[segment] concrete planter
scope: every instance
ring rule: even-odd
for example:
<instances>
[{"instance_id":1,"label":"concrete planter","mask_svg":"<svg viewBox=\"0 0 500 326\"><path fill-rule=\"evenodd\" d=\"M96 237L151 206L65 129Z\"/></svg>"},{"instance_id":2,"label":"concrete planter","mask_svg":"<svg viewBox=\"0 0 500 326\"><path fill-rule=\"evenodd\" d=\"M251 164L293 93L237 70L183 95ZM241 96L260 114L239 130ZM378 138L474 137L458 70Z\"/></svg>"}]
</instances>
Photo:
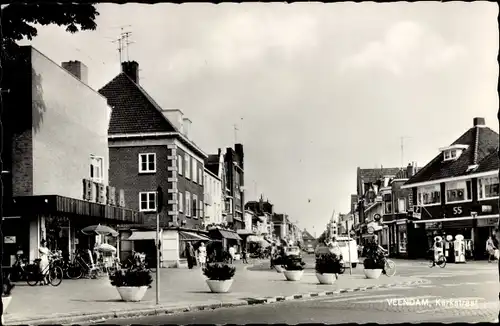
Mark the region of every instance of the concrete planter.
<instances>
[{"instance_id":1,"label":"concrete planter","mask_svg":"<svg viewBox=\"0 0 500 326\"><path fill-rule=\"evenodd\" d=\"M2 325L4 325L4 316L9 305L12 299L12 296L7 296L9 297L2 297L3 309L3 313L1 319Z\"/></svg>"},{"instance_id":2,"label":"concrete planter","mask_svg":"<svg viewBox=\"0 0 500 326\"><path fill-rule=\"evenodd\" d=\"M364 273L366 277L366 278L371 279L378 279L380 276L382 272L382 269L364 269Z\"/></svg>"},{"instance_id":3,"label":"concrete planter","mask_svg":"<svg viewBox=\"0 0 500 326\"><path fill-rule=\"evenodd\" d=\"M322 284L326 284L330 285L335 283L336 279L336 277L334 273L326 273L320 274L322 273L316 273L317 278L321 285Z\"/></svg>"},{"instance_id":4,"label":"concrete planter","mask_svg":"<svg viewBox=\"0 0 500 326\"><path fill-rule=\"evenodd\" d=\"M233 282L233 279L225 280L213 280L207 279L206 282L210 289L213 293L227 293L229 290Z\"/></svg>"},{"instance_id":5,"label":"concrete planter","mask_svg":"<svg viewBox=\"0 0 500 326\"><path fill-rule=\"evenodd\" d=\"M275 268L275 270L279 273L283 273L284 269L285 270L282 266L277 265L273 267Z\"/></svg>"},{"instance_id":6,"label":"concrete planter","mask_svg":"<svg viewBox=\"0 0 500 326\"><path fill-rule=\"evenodd\" d=\"M148 286L133 287L124 286L126 287L116 287L116 288L119 293L122 300L128 302L136 302L141 301L145 294L148 288Z\"/></svg>"},{"instance_id":7,"label":"concrete planter","mask_svg":"<svg viewBox=\"0 0 500 326\"><path fill-rule=\"evenodd\" d=\"M286 270L282 273L284 273L285 277L288 281L299 281L303 275L304 271L302 270Z\"/></svg>"}]
</instances>

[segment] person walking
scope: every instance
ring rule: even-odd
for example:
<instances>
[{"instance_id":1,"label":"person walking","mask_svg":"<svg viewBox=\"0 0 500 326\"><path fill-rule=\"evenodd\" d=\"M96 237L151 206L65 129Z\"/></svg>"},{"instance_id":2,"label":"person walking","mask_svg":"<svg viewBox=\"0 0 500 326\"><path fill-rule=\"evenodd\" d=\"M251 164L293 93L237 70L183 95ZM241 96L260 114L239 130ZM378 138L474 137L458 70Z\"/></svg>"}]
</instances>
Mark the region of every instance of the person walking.
<instances>
[{"instance_id":1,"label":"person walking","mask_svg":"<svg viewBox=\"0 0 500 326\"><path fill-rule=\"evenodd\" d=\"M495 256L495 252L497 249L496 247L492 236L490 236L487 241L486 244L486 250L488 257L488 263L491 263L492 261L492 256L493 258L493 262L496 258Z\"/></svg>"},{"instance_id":2,"label":"person walking","mask_svg":"<svg viewBox=\"0 0 500 326\"><path fill-rule=\"evenodd\" d=\"M230 260L230 264L234 264L233 263L235 259L235 256L236 250L234 246L231 246L229 249Z\"/></svg>"},{"instance_id":3,"label":"person walking","mask_svg":"<svg viewBox=\"0 0 500 326\"><path fill-rule=\"evenodd\" d=\"M245 245L242 249L242 261L244 264L248 264L247 257L247 251Z\"/></svg>"},{"instance_id":4,"label":"person walking","mask_svg":"<svg viewBox=\"0 0 500 326\"><path fill-rule=\"evenodd\" d=\"M185 252L189 269L192 269L194 265L195 255L194 249L191 243L189 241L186 245L186 252Z\"/></svg>"},{"instance_id":5,"label":"person walking","mask_svg":"<svg viewBox=\"0 0 500 326\"><path fill-rule=\"evenodd\" d=\"M206 264L207 254L206 248L204 244L205 243L201 243L199 248L198 251L198 259L200 266L202 269L204 268Z\"/></svg>"}]
</instances>

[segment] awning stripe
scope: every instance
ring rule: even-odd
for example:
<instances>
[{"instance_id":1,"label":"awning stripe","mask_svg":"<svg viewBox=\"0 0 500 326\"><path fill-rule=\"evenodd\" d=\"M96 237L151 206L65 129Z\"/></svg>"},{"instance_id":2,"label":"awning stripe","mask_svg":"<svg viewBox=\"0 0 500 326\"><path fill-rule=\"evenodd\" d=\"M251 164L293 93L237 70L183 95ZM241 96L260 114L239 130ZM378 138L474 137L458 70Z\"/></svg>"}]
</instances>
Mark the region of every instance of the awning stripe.
<instances>
[{"instance_id":1,"label":"awning stripe","mask_svg":"<svg viewBox=\"0 0 500 326\"><path fill-rule=\"evenodd\" d=\"M138 240L156 240L156 231L133 231L132 235L127 239L125 239L131 241Z\"/></svg>"},{"instance_id":2,"label":"awning stripe","mask_svg":"<svg viewBox=\"0 0 500 326\"><path fill-rule=\"evenodd\" d=\"M186 231L179 231L179 237L181 241L210 241L211 239L205 236L198 234Z\"/></svg>"}]
</instances>

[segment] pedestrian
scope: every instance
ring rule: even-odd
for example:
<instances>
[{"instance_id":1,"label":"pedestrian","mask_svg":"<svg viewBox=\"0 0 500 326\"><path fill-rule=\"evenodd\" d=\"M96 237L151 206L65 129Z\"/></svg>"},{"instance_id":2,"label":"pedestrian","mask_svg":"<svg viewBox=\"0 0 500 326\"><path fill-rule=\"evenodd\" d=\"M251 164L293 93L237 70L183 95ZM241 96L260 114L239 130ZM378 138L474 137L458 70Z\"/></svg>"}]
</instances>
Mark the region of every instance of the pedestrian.
<instances>
[{"instance_id":1,"label":"pedestrian","mask_svg":"<svg viewBox=\"0 0 500 326\"><path fill-rule=\"evenodd\" d=\"M230 254L229 261L230 259L230 264L233 264L235 257L236 251L235 246L230 246L229 251L229 256Z\"/></svg>"},{"instance_id":2,"label":"pedestrian","mask_svg":"<svg viewBox=\"0 0 500 326\"><path fill-rule=\"evenodd\" d=\"M490 236L487 241L486 244L486 250L488 257L488 263L491 263L493 256L493 260L495 260L497 258L495 254L497 249L497 248L495 245L493 238L493 236Z\"/></svg>"},{"instance_id":3,"label":"pedestrian","mask_svg":"<svg viewBox=\"0 0 500 326\"><path fill-rule=\"evenodd\" d=\"M45 239L42 239L39 248L39 254L40 262L39 264L40 272L43 277L43 282L40 283L40 285L44 285L48 284L48 279L47 279L49 268L49 260L50 250L46 247L46 243L47 243Z\"/></svg>"},{"instance_id":4,"label":"pedestrian","mask_svg":"<svg viewBox=\"0 0 500 326\"><path fill-rule=\"evenodd\" d=\"M206 264L207 253L206 248L204 244L205 243L201 243L199 248L198 251L198 259L201 268L204 268Z\"/></svg>"},{"instance_id":5,"label":"pedestrian","mask_svg":"<svg viewBox=\"0 0 500 326\"><path fill-rule=\"evenodd\" d=\"M274 243L273 243L270 250L270 269L273 269L274 267L274 263L276 251L276 247L275 247Z\"/></svg>"},{"instance_id":6,"label":"pedestrian","mask_svg":"<svg viewBox=\"0 0 500 326\"><path fill-rule=\"evenodd\" d=\"M247 257L247 252L246 247L243 247L242 250L242 261L244 264L248 264Z\"/></svg>"},{"instance_id":7,"label":"pedestrian","mask_svg":"<svg viewBox=\"0 0 500 326\"><path fill-rule=\"evenodd\" d=\"M185 253L187 260L189 270L190 269L192 269L194 265L195 256L194 249L191 243L189 242L187 242L186 246Z\"/></svg>"}]
</instances>

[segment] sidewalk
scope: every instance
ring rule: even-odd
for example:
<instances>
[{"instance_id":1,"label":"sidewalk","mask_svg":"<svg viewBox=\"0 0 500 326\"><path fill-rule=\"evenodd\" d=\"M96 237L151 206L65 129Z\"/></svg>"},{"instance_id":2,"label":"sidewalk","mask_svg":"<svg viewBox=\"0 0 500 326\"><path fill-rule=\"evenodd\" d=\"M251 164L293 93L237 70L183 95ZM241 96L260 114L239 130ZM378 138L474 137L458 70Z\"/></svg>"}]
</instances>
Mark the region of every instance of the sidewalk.
<instances>
[{"instance_id":1,"label":"sidewalk","mask_svg":"<svg viewBox=\"0 0 500 326\"><path fill-rule=\"evenodd\" d=\"M305 273L300 282L286 282L283 274L272 271L253 272L245 269L244 265L238 264L231 292L226 294L215 294L210 292L200 269L162 269L160 276L160 306L155 306L155 282L141 302L135 303L122 302L116 289L111 286L107 278L92 280L64 280L59 287L44 286L30 287L22 283L15 288L12 301L5 316L5 324L70 323L118 317L125 317L137 315L147 315L225 306L234 306L277 301L318 295L331 295L336 293L398 284L425 283L423 279L412 277L382 277L377 280L368 280L362 275L342 275L335 285L319 285L314 273Z\"/></svg>"}]
</instances>

